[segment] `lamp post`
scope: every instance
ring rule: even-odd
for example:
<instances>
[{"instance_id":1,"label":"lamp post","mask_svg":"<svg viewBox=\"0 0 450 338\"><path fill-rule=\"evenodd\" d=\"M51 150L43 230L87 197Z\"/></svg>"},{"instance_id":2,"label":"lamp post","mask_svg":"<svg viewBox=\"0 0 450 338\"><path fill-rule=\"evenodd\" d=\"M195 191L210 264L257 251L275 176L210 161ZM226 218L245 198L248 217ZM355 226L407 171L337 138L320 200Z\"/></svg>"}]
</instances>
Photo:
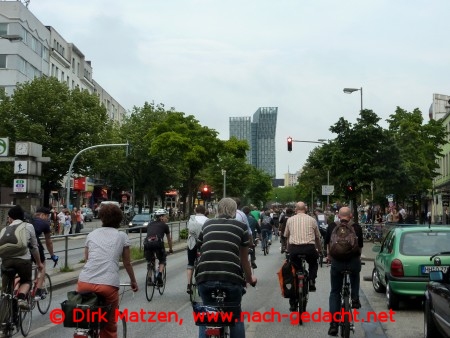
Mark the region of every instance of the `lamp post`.
<instances>
[{"instance_id":1,"label":"lamp post","mask_svg":"<svg viewBox=\"0 0 450 338\"><path fill-rule=\"evenodd\" d=\"M296 140L289 138L288 142L298 142L307 143L311 143L328 144L326 143L330 140L324 139L319 139L316 141L312 141ZM327 171L327 184L329 187L330 183L330 173L328 169ZM329 196L327 193L327 208L329 204ZM311 197L312 201L312 206L313 204L313 192ZM358 90L357 88L356 90Z\"/></svg>"},{"instance_id":2,"label":"lamp post","mask_svg":"<svg viewBox=\"0 0 450 338\"><path fill-rule=\"evenodd\" d=\"M361 112L363 109L363 89L362 87L360 88L344 88L343 91L344 93L349 94L350 94L356 91L360 91L361 103Z\"/></svg>"},{"instance_id":3,"label":"lamp post","mask_svg":"<svg viewBox=\"0 0 450 338\"><path fill-rule=\"evenodd\" d=\"M222 169L222 174L224 178L223 181L223 198L227 197L226 196L226 170Z\"/></svg>"}]
</instances>

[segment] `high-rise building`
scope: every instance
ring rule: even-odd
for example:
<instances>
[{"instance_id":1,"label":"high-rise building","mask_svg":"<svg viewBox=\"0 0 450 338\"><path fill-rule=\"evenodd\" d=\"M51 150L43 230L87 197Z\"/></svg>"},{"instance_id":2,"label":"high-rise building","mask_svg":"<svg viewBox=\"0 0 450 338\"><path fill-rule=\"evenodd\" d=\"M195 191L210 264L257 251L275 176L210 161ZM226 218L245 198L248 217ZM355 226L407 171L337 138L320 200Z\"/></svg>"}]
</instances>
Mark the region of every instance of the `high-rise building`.
<instances>
[{"instance_id":1,"label":"high-rise building","mask_svg":"<svg viewBox=\"0 0 450 338\"><path fill-rule=\"evenodd\" d=\"M17 83L32 81L35 77L48 76L53 76L73 90L77 88L95 93L106 108L108 116L120 124L126 115L126 110L94 80L91 61L87 60L84 54L79 50L75 44L67 42L52 26L47 26L40 22L26 6L28 1L0 1L0 92L10 95L14 92Z\"/></svg>"},{"instance_id":2,"label":"high-rise building","mask_svg":"<svg viewBox=\"0 0 450 338\"><path fill-rule=\"evenodd\" d=\"M275 141L278 107L260 107L253 115L253 119L250 117L230 117L229 123L230 129L230 138L235 137L240 140L246 140L250 148L247 154L247 163L248 163L274 177L276 176L276 160Z\"/></svg>"}]
</instances>

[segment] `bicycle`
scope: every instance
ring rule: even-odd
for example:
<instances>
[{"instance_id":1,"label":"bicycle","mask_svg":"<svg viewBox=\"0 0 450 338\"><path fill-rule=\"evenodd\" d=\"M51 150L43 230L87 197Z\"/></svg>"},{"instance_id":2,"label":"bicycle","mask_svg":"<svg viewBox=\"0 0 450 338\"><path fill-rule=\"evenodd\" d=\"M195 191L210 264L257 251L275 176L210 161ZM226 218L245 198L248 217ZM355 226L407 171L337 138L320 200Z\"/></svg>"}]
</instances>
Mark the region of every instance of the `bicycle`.
<instances>
[{"instance_id":1,"label":"bicycle","mask_svg":"<svg viewBox=\"0 0 450 338\"><path fill-rule=\"evenodd\" d=\"M1 323L0 328L5 337L11 337L19 331L19 327L23 336L27 336L31 328L32 314L31 307L27 310L18 308L17 291L15 291L15 286L20 282L16 278L16 270L13 268L4 268L2 265L1 269L2 275L6 276L5 290L3 290L0 297L1 301L0 313Z\"/></svg>"},{"instance_id":2,"label":"bicycle","mask_svg":"<svg viewBox=\"0 0 450 338\"><path fill-rule=\"evenodd\" d=\"M157 268L155 265L155 254L153 251L152 255L152 259L147 264L146 285L146 297L148 301L151 301L153 297L155 289L158 289L159 294L161 295L164 293L166 282L166 265L164 265L163 271L161 274L163 284L159 286L156 280L157 274L159 270L159 265Z\"/></svg>"},{"instance_id":3,"label":"bicycle","mask_svg":"<svg viewBox=\"0 0 450 338\"><path fill-rule=\"evenodd\" d=\"M34 281L32 287L30 291L30 303L31 309L34 309L37 304L38 311L43 315L47 313L50 307L52 298L52 284L50 276L47 272L45 275L44 280L41 287L42 292L40 296L36 296L37 286L37 280L39 275L39 271L36 265L33 265L34 277ZM58 263L58 259L55 259L53 269ZM47 258L47 260L52 260L52 258Z\"/></svg>"},{"instance_id":4,"label":"bicycle","mask_svg":"<svg viewBox=\"0 0 450 338\"><path fill-rule=\"evenodd\" d=\"M269 238L269 230L263 230L261 231L262 239L261 245L264 255L265 256L269 254L269 248L270 246L268 242Z\"/></svg>"},{"instance_id":5,"label":"bicycle","mask_svg":"<svg viewBox=\"0 0 450 338\"><path fill-rule=\"evenodd\" d=\"M306 267L306 255L299 254L295 256L300 259L301 262L299 267L296 263L294 263L290 254L286 254L286 258L292 263L295 269L296 279L296 283L295 288L297 292L294 306L299 317L299 325L303 325L302 318L302 313L306 311L306 308L309 296L309 273Z\"/></svg>"},{"instance_id":6,"label":"bicycle","mask_svg":"<svg viewBox=\"0 0 450 338\"><path fill-rule=\"evenodd\" d=\"M352 271L346 269L342 271L343 277L343 284L341 292L341 307L344 318L341 318L340 324L341 333L341 337L346 338L350 338L350 331L354 332L354 327L353 318L351 310L350 276L352 273ZM361 261L361 265L365 265L365 263Z\"/></svg>"},{"instance_id":7,"label":"bicycle","mask_svg":"<svg viewBox=\"0 0 450 338\"><path fill-rule=\"evenodd\" d=\"M195 260L193 269L192 273L191 284L191 288L190 299L191 303L195 302L196 299L198 295L198 293L195 275L196 275L196 272L200 257L200 251L197 251L197 256Z\"/></svg>"},{"instance_id":8,"label":"bicycle","mask_svg":"<svg viewBox=\"0 0 450 338\"><path fill-rule=\"evenodd\" d=\"M100 338L100 331L105 323L100 322L84 322L76 323L75 330L72 338ZM122 312L117 309L119 314L118 317L123 317L117 323L117 337L122 338L127 338L127 324L125 316L122 316ZM132 285L129 283L119 283L122 290L119 297L119 306L122 299L125 292L131 290L131 288L125 291L125 287L129 287ZM100 313L104 311L113 311L109 305L107 306L96 306L92 311L101 311ZM91 306L87 305L77 305L77 308L83 309L83 312L91 310ZM72 313L65 313L66 317L67 316L75 315ZM65 320L64 325L66 327L73 327L68 325L67 325Z\"/></svg>"}]
</instances>

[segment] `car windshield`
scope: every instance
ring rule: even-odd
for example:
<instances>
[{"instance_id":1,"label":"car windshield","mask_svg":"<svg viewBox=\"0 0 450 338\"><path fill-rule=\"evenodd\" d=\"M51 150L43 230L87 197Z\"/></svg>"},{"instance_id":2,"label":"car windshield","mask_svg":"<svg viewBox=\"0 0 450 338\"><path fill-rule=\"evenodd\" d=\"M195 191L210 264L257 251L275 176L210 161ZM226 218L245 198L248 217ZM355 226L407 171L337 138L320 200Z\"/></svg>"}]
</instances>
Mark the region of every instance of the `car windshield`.
<instances>
[{"instance_id":1,"label":"car windshield","mask_svg":"<svg viewBox=\"0 0 450 338\"><path fill-rule=\"evenodd\" d=\"M87 213L92 213L92 210L89 208L84 208L83 207L82 212Z\"/></svg>"},{"instance_id":2,"label":"car windshield","mask_svg":"<svg viewBox=\"0 0 450 338\"><path fill-rule=\"evenodd\" d=\"M400 253L404 255L417 256L429 256L437 252L450 251L450 232L438 231L434 231L432 232L414 232L404 233L401 240L400 245Z\"/></svg>"},{"instance_id":3,"label":"car windshield","mask_svg":"<svg viewBox=\"0 0 450 338\"><path fill-rule=\"evenodd\" d=\"M149 221L150 219L150 214L138 214L134 216L133 221Z\"/></svg>"}]
</instances>

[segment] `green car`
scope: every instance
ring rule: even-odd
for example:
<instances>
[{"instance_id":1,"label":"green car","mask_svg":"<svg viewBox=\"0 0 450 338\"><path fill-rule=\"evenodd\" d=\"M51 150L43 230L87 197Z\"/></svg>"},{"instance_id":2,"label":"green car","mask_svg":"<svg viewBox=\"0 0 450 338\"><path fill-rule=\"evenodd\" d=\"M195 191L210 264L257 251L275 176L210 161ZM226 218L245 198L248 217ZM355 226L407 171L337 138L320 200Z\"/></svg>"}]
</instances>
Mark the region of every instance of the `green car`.
<instances>
[{"instance_id":1,"label":"green car","mask_svg":"<svg viewBox=\"0 0 450 338\"><path fill-rule=\"evenodd\" d=\"M439 252L450 251L450 226L439 225L423 226L402 224L394 227L389 230L381 244L374 246L373 250L379 253L375 257L372 279L374 290L379 293L386 292L387 302L387 307L394 310L398 310L401 297L424 297L426 286L429 280L429 271L440 271L447 272L450 265L450 257L441 257L442 261L440 266L435 266L429 257Z\"/></svg>"}]
</instances>

